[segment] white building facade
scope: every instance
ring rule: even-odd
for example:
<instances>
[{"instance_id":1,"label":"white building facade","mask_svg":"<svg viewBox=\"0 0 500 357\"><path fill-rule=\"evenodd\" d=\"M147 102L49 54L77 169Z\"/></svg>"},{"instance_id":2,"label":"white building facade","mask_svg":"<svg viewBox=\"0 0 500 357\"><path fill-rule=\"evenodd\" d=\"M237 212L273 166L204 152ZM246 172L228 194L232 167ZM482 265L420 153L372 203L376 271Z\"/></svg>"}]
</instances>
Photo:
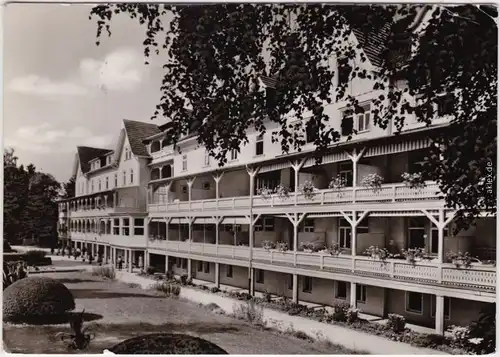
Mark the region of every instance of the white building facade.
<instances>
[{"instance_id":1,"label":"white building facade","mask_svg":"<svg viewBox=\"0 0 500 357\"><path fill-rule=\"evenodd\" d=\"M267 123L267 133L262 136L250 131L248 144L229 154L228 162L222 169L197 142L195 136L187 136L178 143L180 152L165 140L169 124L160 127L138 122L125 121L116 150L79 149L75 166L77 197L61 202L61 220L65 219L72 244L78 247L85 245L114 263L119 255L128 263L129 269L143 257L145 265L215 283L286 296L294 300L329 305L345 301L367 314L384 317L391 313L401 314L411 323L433 328L440 334L450 325L470 325L485 305L496 301L496 218L482 216L470 230L451 235L455 212L447 208L435 182L426 181L425 187L411 188L402 180L402 173L418 173L429 147L429 137L447 129L446 108L439 108L439 115L428 128L409 116L400 135L392 123L385 129L374 126L371 117L371 102L380 95L370 81L357 78L349 80L348 93L356 97L366 111L351 118L358 133L348 142L345 137L324 156L320 165L314 163L312 142L301 151L283 155L279 143L271 142L273 123ZM347 102L339 101L324 107L330 118L329 125L339 130ZM467 252L476 258L468 268L461 265L449 255ZM366 177L375 174L383 179L381 186L367 187L362 184ZM290 189L287 194L271 193L265 190L278 187ZM383 258L374 247L386 249L394 258ZM346 185L331 185L332 179L341 177ZM367 70L374 70L373 58L368 55ZM418 251L416 259L411 259L412 252Z\"/></svg>"}]
</instances>

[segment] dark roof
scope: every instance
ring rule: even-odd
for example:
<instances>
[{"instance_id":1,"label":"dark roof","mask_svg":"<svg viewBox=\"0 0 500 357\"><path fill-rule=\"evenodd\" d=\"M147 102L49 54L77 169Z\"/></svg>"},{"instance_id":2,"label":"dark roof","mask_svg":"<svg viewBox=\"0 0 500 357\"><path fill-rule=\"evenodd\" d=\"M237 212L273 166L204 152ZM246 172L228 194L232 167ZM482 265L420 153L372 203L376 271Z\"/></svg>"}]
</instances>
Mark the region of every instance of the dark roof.
<instances>
[{"instance_id":1,"label":"dark roof","mask_svg":"<svg viewBox=\"0 0 500 357\"><path fill-rule=\"evenodd\" d=\"M369 61L374 65L380 67L384 60L384 54L391 29L391 24L387 23L378 31L370 31L367 33L358 28L353 28L353 32L357 39L359 43L362 47Z\"/></svg>"},{"instance_id":2,"label":"dark roof","mask_svg":"<svg viewBox=\"0 0 500 357\"><path fill-rule=\"evenodd\" d=\"M161 132L157 125L151 123L147 123L143 122L123 119L125 129L131 149L133 154L139 156L150 156L146 147L143 143L143 139Z\"/></svg>"},{"instance_id":3,"label":"dark roof","mask_svg":"<svg viewBox=\"0 0 500 357\"><path fill-rule=\"evenodd\" d=\"M77 152L80 164L81 169L84 174L90 171L90 166L89 161L113 152L113 150L100 148L96 148L83 146L77 146Z\"/></svg>"}]
</instances>

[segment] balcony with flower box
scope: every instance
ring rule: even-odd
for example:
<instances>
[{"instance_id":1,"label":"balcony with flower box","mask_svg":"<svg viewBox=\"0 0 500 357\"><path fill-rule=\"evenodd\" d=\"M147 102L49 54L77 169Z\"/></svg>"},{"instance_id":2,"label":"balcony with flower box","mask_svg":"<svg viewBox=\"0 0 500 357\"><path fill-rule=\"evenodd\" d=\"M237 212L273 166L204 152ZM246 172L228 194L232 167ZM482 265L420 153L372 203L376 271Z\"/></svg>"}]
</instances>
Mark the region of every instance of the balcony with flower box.
<instances>
[{"instance_id":1,"label":"balcony with flower box","mask_svg":"<svg viewBox=\"0 0 500 357\"><path fill-rule=\"evenodd\" d=\"M290 272L294 267L314 271L349 274L358 276L397 281L401 282L462 289L472 291L488 293L493 297L496 290L496 267L492 264L474 263L467 267L453 263L439 263L434 260L414 260L373 257L344 254L328 249L318 252L292 251L286 251L274 248L253 248L252 255L252 262L281 267ZM216 263L218 259L233 259L239 261L248 261L250 257L250 248L246 246L220 245L197 243L186 241L164 241L167 252L189 254L191 258L203 257L213 259Z\"/></svg>"}]
</instances>

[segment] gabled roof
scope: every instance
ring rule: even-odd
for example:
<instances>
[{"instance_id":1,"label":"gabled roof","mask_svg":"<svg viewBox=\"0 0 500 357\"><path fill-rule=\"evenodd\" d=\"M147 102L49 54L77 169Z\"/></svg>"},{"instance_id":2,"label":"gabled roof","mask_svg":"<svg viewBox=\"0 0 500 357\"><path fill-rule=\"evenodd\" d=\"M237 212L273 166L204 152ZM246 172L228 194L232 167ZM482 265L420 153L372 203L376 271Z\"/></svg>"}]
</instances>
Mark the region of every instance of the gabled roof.
<instances>
[{"instance_id":1,"label":"gabled roof","mask_svg":"<svg viewBox=\"0 0 500 357\"><path fill-rule=\"evenodd\" d=\"M84 174L90 171L90 166L89 161L96 158L100 157L113 152L113 150L100 148L96 148L84 146L78 146L77 149L78 160L79 160L81 169Z\"/></svg>"},{"instance_id":2,"label":"gabled roof","mask_svg":"<svg viewBox=\"0 0 500 357\"><path fill-rule=\"evenodd\" d=\"M133 154L137 156L149 156L147 148L143 143L143 139L162 132L161 131L156 124L142 122L124 119L123 121L126 134Z\"/></svg>"}]
</instances>

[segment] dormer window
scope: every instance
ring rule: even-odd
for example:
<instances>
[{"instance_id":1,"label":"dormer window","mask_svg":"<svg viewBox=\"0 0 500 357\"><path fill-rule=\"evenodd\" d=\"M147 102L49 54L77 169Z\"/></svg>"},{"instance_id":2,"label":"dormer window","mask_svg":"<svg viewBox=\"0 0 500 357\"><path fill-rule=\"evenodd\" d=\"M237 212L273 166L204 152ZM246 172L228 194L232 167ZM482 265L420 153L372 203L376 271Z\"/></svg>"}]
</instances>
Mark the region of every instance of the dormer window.
<instances>
[{"instance_id":1,"label":"dormer window","mask_svg":"<svg viewBox=\"0 0 500 357\"><path fill-rule=\"evenodd\" d=\"M106 159L106 165L110 165L111 164L112 156L107 156Z\"/></svg>"},{"instance_id":2,"label":"dormer window","mask_svg":"<svg viewBox=\"0 0 500 357\"><path fill-rule=\"evenodd\" d=\"M357 123L357 129L358 133L368 131L370 130L370 121L371 117L370 108L370 104L361 107L365 111L362 113L356 113Z\"/></svg>"},{"instance_id":3,"label":"dormer window","mask_svg":"<svg viewBox=\"0 0 500 357\"><path fill-rule=\"evenodd\" d=\"M188 170L187 169L187 155L183 155L182 158L182 171Z\"/></svg>"},{"instance_id":4,"label":"dormer window","mask_svg":"<svg viewBox=\"0 0 500 357\"><path fill-rule=\"evenodd\" d=\"M131 159L132 155L132 154L129 148L126 148L125 151L125 160L127 160Z\"/></svg>"},{"instance_id":5,"label":"dormer window","mask_svg":"<svg viewBox=\"0 0 500 357\"><path fill-rule=\"evenodd\" d=\"M255 151L255 155L257 156L265 154L264 153L264 144L263 135L258 135L256 139Z\"/></svg>"},{"instance_id":6,"label":"dormer window","mask_svg":"<svg viewBox=\"0 0 500 357\"><path fill-rule=\"evenodd\" d=\"M150 153L153 153L157 152L161 150L161 145L160 141L153 141L151 144L150 149Z\"/></svg>"}]
</instances>

